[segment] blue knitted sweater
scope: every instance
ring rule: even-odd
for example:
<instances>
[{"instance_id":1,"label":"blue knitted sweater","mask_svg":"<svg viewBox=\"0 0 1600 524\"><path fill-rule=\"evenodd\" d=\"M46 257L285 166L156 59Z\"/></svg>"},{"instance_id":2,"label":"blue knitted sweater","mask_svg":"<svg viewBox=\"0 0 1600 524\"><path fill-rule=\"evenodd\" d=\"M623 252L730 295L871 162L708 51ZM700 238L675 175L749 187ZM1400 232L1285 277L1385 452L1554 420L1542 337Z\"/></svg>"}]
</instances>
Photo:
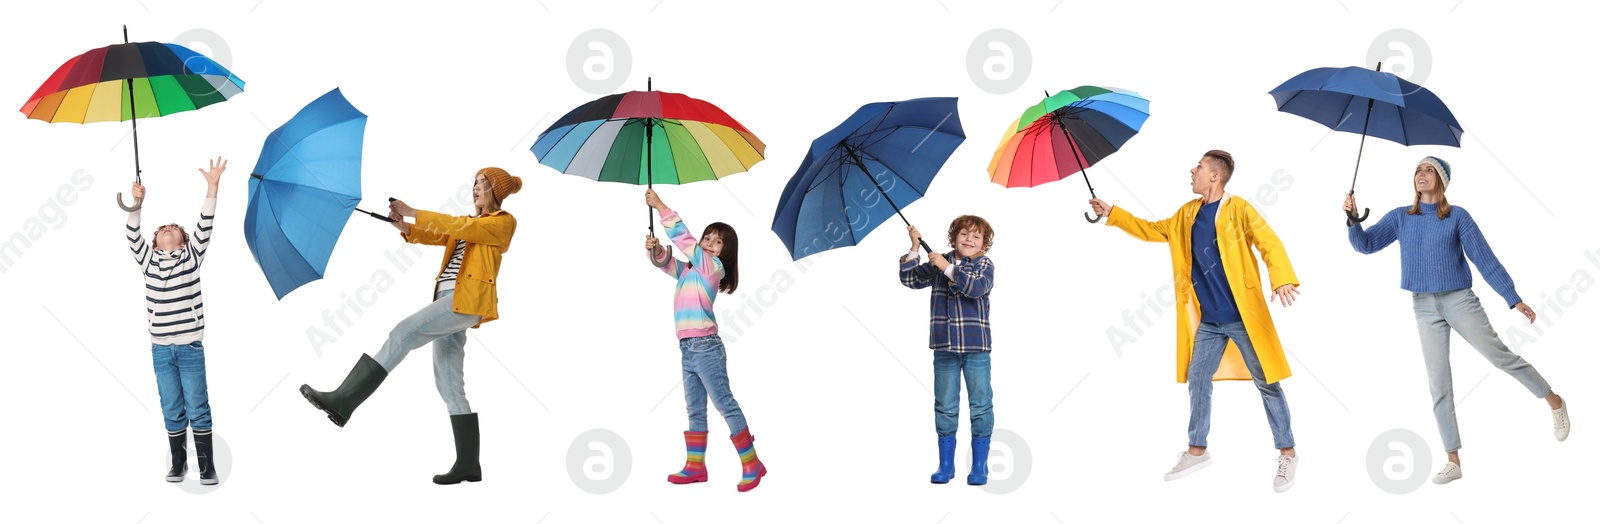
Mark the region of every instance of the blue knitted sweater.
<instances>
[{"instance_id":1,"label":"blue knitted sweater","mask_svg":"<svg viewBox=\"0 0 1600 524\"><path fill-rule=\"evenodd\" d=\"M1377 252L1398 240L1401 250L1402 288L1408 291L1423 293L1450 291L1472 287L1472 276L1467 264L1469 258L1489 285L1513 307L1521 300L1507 271L1496 258L1467 209L1452 205L1450 216L1441 220L1436 216L1436 204L1420 203L1420 215L1407 215L1408 206L1397 208L1384 215L1369 231L1357 223L1348 227L1349 241L1356 251L1365 254Z\"/></svg>"}]
</instances>

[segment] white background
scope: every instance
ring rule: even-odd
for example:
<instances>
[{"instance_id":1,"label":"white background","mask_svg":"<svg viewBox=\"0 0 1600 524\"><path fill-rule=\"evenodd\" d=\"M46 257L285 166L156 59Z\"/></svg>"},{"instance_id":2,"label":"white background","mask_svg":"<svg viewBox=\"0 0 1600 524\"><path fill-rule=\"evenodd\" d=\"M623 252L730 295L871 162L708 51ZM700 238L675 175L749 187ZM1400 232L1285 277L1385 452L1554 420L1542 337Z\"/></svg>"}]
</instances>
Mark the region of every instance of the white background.
<instances>
[{"instance_id":1,"label":"white background","mask_svg":"<svg viewBox=\"0 0 1600 524\"><path fill-rule=\"evenodd\" d=\"M225 104L140 122L148 223L193 222L205 185L194 169L218 154L230 159L205 270L208 365L216 433L230 448L223 484L196 494L161 481L165 448L136 266L129 259L113 194L129 189L132 150L126 124L50 125L14 114L0 121L9 168L0 214L0 241L28 241L4 266L7 419L4 521L289 522L354 520L685 523L746 521L1039 522L1165 518L1275 522L1490 522L1582 514L1579 487L1590 482L1596 294L1600 240L1591 227L1594 107L1586 94L1593 13L1485 0L1148 3L1144 2L686 2L417 3L388 9L288 0L207 2L141 1L9 4L0 35L5 52L0 97L19 107L62 61L91 48L120 42L123 23L136 41L169 41L194 28L215 36L182 43L221 59L249 84ZM1230 191L1255 203L1283 239L1303 287L1300 303L1272 310L1295 375L1285 383L1302 460L1297 485L1285 495L1270 491L1274 452L1257 393L1245 383L1218 384L1211 440L1215 466L1176 483L1160 480L1186 442L1187 391L1174 380L1173 308L1148 308L1133 342L1114 349L1108 334L1171 284L1168 250L1081 220L1088 194L1078 177L1032 189L1001 189L984 172L1003 127L1044 93L1086 84L1135 89L1153 102L1144 131L1090 173L1101 197L1150 219L1167 216L1189 198L1187 170L1206 149L1229 149L1239 161ZM246 180L269 130L335 86L369 116L364 157L365 207L382 209L386 195L439 210L485 165L503 166L525 183L506 203L521 227L500 274L500 320L470 333L467 390L482 419L484 483L443 487L428 482L453 460L448 420L432 384L429 349L414 352L344 429L334 427L294 391L302 383L334 388L360 354L376 352L390 327L426 302L439 252L431 247L403 270L383 255L405 247L387 225L357 216L346 227L325 278L276 301L241 237ZM1454 364L1466 479L1397 496L1380 490L1366 469L1375 437L1397 427L1422 436L1428 477L1443 464L1408 294L1399 289L1398 249L1362 257L1349 248L1339 215L1359 139L1275 110L1267 91L1306 68L1365 64L1377 36L1397 27L1422 36L1426 46L1377 44L1392 65L1409 61L1467 128L1461 149L1368 141L1358 196L1377 215L1410 201L1407 173L1427 153L1454 164L1450 201L1470 209L1541 322L1531 328L1480 280L1475 287L1497 330L1571 400L1577 429L1565 444L1553 441L1547 407L1456 338ZM993 384L997 425L1023 441L997 444L993 485L1010 493L926 482L935 465L926 294L899 286L894 262L908 242L893 221L859 245L792 263L769 226L781 190L812 140L867 102L957 95L967 139L908 217L934 239L958 213L982 214L996 227ZM567 52L577 34L599 27L623 36L633 62L619 91L654 86L715 102L769 144L765 162L723 181L660 189L693 230L720 219L742 234L742 288L718 301L733 386L771 472L755 492L736 494L737 458L713 412L709 483L674 487L660 478L682 465L683 410L667 280L641 254L642 189L559 175L527 151L538 133L571 108L595 98L567 74ZM1032 53L1028 80L1007 95L982 91L965 67L974 37L995 27L1019 33ZM616 433L608 476L627 475L617 491L593 495L567 472L591 453L577 435L598 427ZM348 304L336 341L314 349L307 336Z\"/></svg>"}]
</instances>

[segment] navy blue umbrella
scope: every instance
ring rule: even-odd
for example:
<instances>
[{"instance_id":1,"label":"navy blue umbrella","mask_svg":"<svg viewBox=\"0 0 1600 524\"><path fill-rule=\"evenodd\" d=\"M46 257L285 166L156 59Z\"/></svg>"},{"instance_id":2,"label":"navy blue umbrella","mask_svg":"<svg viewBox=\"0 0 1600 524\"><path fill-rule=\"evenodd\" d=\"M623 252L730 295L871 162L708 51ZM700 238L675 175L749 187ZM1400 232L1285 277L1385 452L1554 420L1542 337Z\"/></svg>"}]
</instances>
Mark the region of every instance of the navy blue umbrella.
<instances>
[{"instance_id":1,"label":"navy blue umbrella","mask_svg":"<svg viewBox=\"0 0 1600 524\"><path fill-rule=\"evenodd\" d=\"M322 278L334 247L345 225L361 199L360 172L364 128L367 116L352 106L337 88L307 105L289 121L268 136L248 185L249 196L244 223L246 241L278 299L307 283ZM361 211L387 221L387 216Z\"/></svg>"},{"instance_id":2,"label":"navy blue umbrella","mask_svg":"<svg viewBox=\"0 0 1600 524\"><path fill-rule=\"evenodd\" d=\"M1303 72L1270 91L1280 111L1302 116L1335 130L1363 134L1356 165L1357 174L1366 136L1373 136L1405 145L1433 144L1459 147L1463 129L1446 105L1433 93L1418 85L1381 70L1381 63L1373 71L1362 67L1318 68ZM1370 210L1364 210L1360 216L1349 213L1350 220L1361 222L1367 218ZM1354 175L1350 195L1354 193L1355 179Z\"/></svg>"},{"instance_id":3,"label":"navy blue umbrella","mask_svg":"<svg viewBox=\"0 0 1600 524\"><path fill-rule=\"evenodd\" d=\"M794 260L838 247L852 246L893 215L910 225L899 210L924 195L936 174L965 137L959 121L956 97L943 97L866 104L845 121L813 141L810 151L780 197L772 228L784 242ZM922 247L932 253L926 241Z\"/></svg>"}]
</instances>

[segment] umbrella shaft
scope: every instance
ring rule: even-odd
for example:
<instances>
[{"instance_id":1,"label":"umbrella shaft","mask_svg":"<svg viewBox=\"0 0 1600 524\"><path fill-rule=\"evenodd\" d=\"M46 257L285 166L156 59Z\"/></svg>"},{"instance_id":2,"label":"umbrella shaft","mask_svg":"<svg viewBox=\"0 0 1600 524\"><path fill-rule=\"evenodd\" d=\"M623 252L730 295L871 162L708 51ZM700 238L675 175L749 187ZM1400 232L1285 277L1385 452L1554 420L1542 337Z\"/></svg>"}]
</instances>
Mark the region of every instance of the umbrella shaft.
<instances>
[{"instance_id":1,"label":"umbrella shaft","mask_svg":"<svg viewBox=\"0 0 1600 524\"><path fill-rule=\"evenodd\" d=\"M136 169L135 174L135 183L141 183L141 176L142 170L140 166L138 141L137 130L137 111L135 103L134 88L134 82L131 78L126 80L129 93L129 105L131 118L134 152Z\"/></svg>"},{"instance_id":2,"label":"umbrella shaft","mask_svg":"<svg viewBox=\"0 0 1600 524\"><path fill-rule=\"evenodd\" d=\"M1087 175L1087 168L1084 164L1082 156L1074 138L1068 131L1065 126L1063 121L1058 118L1057 122L1067 139L1069 144L1073 151L1075 161L1078 165L1080 173L1085 181L1087 186L1091 193L1091 198L1096 198L1095 191L1091 184Z\"/></svg>"},{"instance_id":3,"label":"umbrella shaft","mask_svg":"<svg viewBox=\"0 0 1600 524\"><path fill-rule=\"evenodd\" d=\"M1368 99L1366 114L1364 120L1362 135L1358 149L1358 156L1354 172L1352 178L1352 185L1350 191L1352 195L1354 192L1360 164L1361 158L1364 152L1364 143L1368 132L1373 104L1372 100ZM1379 66L1381 69L1381 62Z\"/></svg>"}]
</instances>

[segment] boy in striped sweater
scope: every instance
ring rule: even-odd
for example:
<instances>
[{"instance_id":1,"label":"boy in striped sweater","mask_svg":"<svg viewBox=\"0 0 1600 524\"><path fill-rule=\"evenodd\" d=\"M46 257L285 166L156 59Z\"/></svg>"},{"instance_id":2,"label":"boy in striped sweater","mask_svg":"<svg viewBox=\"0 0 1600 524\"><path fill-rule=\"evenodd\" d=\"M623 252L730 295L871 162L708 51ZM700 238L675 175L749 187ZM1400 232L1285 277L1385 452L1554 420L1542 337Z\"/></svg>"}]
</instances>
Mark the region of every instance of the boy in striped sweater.
<instances>
[{"instance_id":1,"label":"boy in striped sweater","mask_svg":"<svg viewBox=\"0 0 1600 524\"><path fill-rule=\"evenodd\" d=\"M187 428L193 427L197 462L200 472L200 483L204 485L218 484L218 478L212 460L212 422L208 398L203 347L204 313L199 274L209 244L220 177L226 168L226 161L219 158L200 171L208 185L199 220L191 237L177 223L158 227L150 242L146 241L141 231L141 210L134 210L128 215L126 237L135 262L140 266L144 277L148 322L156 378L172 459L166 477L167 482L181 482L187 474ZM138 200L144 199L145 187L134 182L131 193Z\"/></svg>"}]
</instances>

